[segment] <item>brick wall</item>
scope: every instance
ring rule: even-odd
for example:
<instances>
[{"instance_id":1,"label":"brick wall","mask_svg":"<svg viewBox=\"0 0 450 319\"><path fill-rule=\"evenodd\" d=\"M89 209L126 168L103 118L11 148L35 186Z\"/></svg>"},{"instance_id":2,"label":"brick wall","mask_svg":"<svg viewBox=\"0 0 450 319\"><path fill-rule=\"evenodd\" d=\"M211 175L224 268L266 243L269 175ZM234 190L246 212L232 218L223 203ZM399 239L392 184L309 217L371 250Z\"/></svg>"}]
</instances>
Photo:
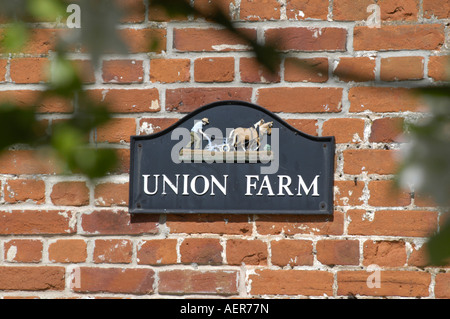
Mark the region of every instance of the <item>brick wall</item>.
<instances>
[{"instance_id":1,"label":"brick wall","mask_svg":"<svg viewBox=\"0 0 450 319\"><path fill-rule=\"evenodd\" d=\"M196 296L257 297L261 296L318 297L377 296L399 297L450 298L450 273L447 268L427 267L426 239L442 223L442 213L426 198L407 189L393 190L397 156L402 143L401 124L422 117L426 109L423 101L410 93L412 87L446 80L445 56L449 51L449 1L427 0L315 0L222 0L223 6L241 29L256 40L275 42L284 52L277 74L273 75L257 65L248 46L211 23L196 17L168 19L162 12L149 11L146 1L136 0L134 6L141 9L126 17L120 31L130 46L131 54L124 56L106 56L101 67L94 71L85 54L75 51L70 56L79 67L88 90L94 99L109 103L114 120L90 133L89 139L94 144L117 149L121 162L119 168L102 179L90 181L79 175L62 175L52 157L27 147L16 147L0 156L0 297L64 298L69 297L145 297ZM298 129L315 136L336 136L335 211L333 217L269 215L148 215L130 216L127 209L130 135L150 134L168 127L189 112L209 102L231 99L250 101L273 111ZM11 99L20 104L31 103L48 78L47 67L51 64L56 35L64 31L49 23L35 29L22 55L0 55L0 101ZM39 117L48 130L59 121L70 118L76 105L48 98L39 104ZM369 28L365 21L368 17L367 6L377 2L381 9L382 28ZM370 288L366 283L374 268L377 264L381 281L380 288ZM150 37L159 38L156 52L149 52ZM208 11L209 1L194 0L195 6ZM307 69L298 66L299 60L315 68Z\"/></svg>"}]
</instances>

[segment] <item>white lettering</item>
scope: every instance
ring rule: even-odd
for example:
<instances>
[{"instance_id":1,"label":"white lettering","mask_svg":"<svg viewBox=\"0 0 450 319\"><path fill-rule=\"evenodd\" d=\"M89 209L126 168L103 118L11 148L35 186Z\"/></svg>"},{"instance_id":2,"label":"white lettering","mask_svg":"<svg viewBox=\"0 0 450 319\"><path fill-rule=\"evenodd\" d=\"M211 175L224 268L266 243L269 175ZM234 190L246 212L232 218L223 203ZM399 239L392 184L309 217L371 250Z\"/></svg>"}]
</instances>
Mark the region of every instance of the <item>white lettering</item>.
<instances>
[{"instance_id":1,"label":"white lettering","mask_svg":"<svg viewBox=\"0 0 450 319\"><path fill-rule=\"evenodd\" d=\"M219 182L215 176L211 175L211 194L209 195L213 196L215 195L214 190L214 185L218 187L223 194L226 195L227 191L227 181L228 175L223 175L224 179L224 183L222 186Z\"/></svg>"},{"instance_id":2,"label":"white lettering","mask_svg":"<svg viewBox=\"0 0 450 319\"><path fill-rule=\"evenodd\" d=\"M305 193L305 195L308 195L311 190L312 189L313 189L313 193L312 196L319 196L318 189L318 179L320 176L321 175L316 175L313 181L309 187L308 189L301 175L298 175L299 180L298 187L298 192L297 196L302 196L301 191L302 187L304 189Z\"/></svg>"},{"instance_id":3,"label":"white lettering","mask_svg":"<svg viewBox=\"0 0 450 319\"><path fill-rule=\"evenodd\" d=\"M259 176L257 175L246 175L246 177L247 183L245 196L252 196L253 194L251 192L251 188L254 188L256 191L256 182L255 183L251 183L251 178L256 179L256 181L260 181L259 180Z\"/></svg>"},{"instance_id":4,"label":"white lettering","mask_svg":"<svg viewBox=\"0 0 450 319\"><path fill-rule=\"evenodd\" d=\"M279 182L279 190L277 195L280 196L284 196L283 189L289 196L293 196L293 194L290 190L289 187L291 184L292 180L290 176L284 175L280 175L278 176ZM283 180L286 180L286 183L283 182Z\"/></svg>"},{"instance_id":5,"label":"white lettering","mask_svg":"<svg viewBox=\"0 0 450 319\"><path fill-rule=\"evenodd\" d=\"M263 188L268 190L268 196L274 196L268 175L265 175L262 184L261 182L261 186L257 194L255 195L260 196L262 196L262 194L261 192Z\"/></svg>"},{"instance_id":6,"label":"white lettering","mask_svg":"<svg viewBox=\"0 0 450 319\"><path fill-rule=\"evenodd\" d=\"M154 175L155 179L155 190L152 192L151 193L148 189L148 179L150 175L143 175L144 179L144 192L148 195L155 195L158 191L158 179L160 175Z\"/></svg>"},{"instance_id":7,"label":"white lettering","mask_svg":"<svg viewBox=\"0 0 450 319\"><path fill-rule=\"evenodd\" d=\"M175 175L176 179L176 185L175 185L170 181L166 175L163 175L163 190L162 194L164 195L168 194L166 192L166 185L167 185L172 189L175 194L178 194L178 180L180 175L178 174Z\"/></svg>"},{"instance_id":8,"label":"white lettering","mask_svg":"<svg viewBox=\"0 0 450 319\"><path fill-rule=\"evenodd\" d=\"M196 175L191 181L190 185L192 190L194 194L201 196L205 194L208 191L210 183L206 177L202 175ZM198 178L202 178L204 182L204 188L202 192L198 192L196 186L196 182Z\"/></svg>"}]
</instances>

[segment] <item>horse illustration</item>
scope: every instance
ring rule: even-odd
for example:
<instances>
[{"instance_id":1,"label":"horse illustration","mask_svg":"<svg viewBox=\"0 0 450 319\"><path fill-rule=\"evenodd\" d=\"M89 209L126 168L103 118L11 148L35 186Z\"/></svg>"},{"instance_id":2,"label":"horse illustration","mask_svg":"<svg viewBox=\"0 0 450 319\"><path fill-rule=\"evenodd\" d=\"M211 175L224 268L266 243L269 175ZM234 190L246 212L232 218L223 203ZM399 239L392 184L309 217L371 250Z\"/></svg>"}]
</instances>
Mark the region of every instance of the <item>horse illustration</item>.
<instances>
[{"instance_id":1,"label":"horse illustration","mask_svg":"<svg viewBox=\"0 0 450 319\"><path fill-rule=\"evenodd\" d=\"M271 129L273 125L273 121L265 123L262 119L254 124L253 127L248 128L244 128L240 127L232 130L229 136L228 141L230 141L230 146L237 150L238 150L239 146L243 151L250 150L258 150L260 146L260 142L262 137L266 134L271 136Z\"/></svg>"}]
</instances>

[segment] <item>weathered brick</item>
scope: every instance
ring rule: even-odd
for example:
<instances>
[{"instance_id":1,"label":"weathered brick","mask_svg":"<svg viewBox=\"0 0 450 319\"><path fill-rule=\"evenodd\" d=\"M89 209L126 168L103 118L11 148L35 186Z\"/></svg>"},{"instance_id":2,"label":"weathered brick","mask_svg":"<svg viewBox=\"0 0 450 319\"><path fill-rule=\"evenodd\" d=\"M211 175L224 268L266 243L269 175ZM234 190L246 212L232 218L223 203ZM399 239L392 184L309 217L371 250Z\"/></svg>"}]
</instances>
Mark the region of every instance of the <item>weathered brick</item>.
<instances>
[{"instance_id":1,"label":"weathered brick","mask_svg":"<svg viewBox=\"0 0 450 319\"><path fill-rule=\"evenodd\" d=\"M107 60L103 61L102 78L104 83L139 83L143 82L144 73L143 72L143 60Z\"/></svg>"},{"instance_id":2,"label":"weathered brick","mask_svg":"<svg viewBox=\"0 0 450 319\"><path fill-rule=\"evenodd\" d=\"M448 0L441 1L437 2L434 0L423 0L423 14L425 18L431 18L435 17L439 19L443 19L448 18L450 17L450 1Z\"/></svg>"},{"instance_id":3,"label":"weathered brick","mask_svg":"<svg viewBox=\"0 0 450 319\"><path fill-rule=\"evenodd\" d=\"M186 215L168 214L166 224L170 229L171 233L203 234L211 233L221 235L225 234L247 236L252 235L252 225L249 221L249 216L245 215L233 215L211 214L190 214Z\"/></svg>"},{"instance_id":4,"label":"weathered brick","mask_svg":"<svg viewBox=\"0 0 450 319\"><path fill-rule=\"evenodd\" d=\"M104 207L117 206L128 206L129 194L129 184L127 183L122 184L114 183L103 183L96 186L94 191L95 205Z\"/></svg>"},{"instance_id":5,"label":"weathered brick","mask_svg":"<svg viewBox=\"0 0 450 319\"><path fill-rule=\"evenodd\" d=\"M20 53L38 55L44 54L48 54L50 50L54 51L56 47L57 38L62 35L65 31L61 29L41 28L29 28L28 38L23 48L20 49ZM0 29L0 42L3 37L4 29ZM3 47L0 51L7 54Z\"/></svg>"},{"instance_id":6,"label":"weathered brick","mask_svg":"<svg viewBox=\"0 0 450 319\"><path fill-rule=\"evenodd\" d=\"M365 172L369 174L378 174L382 175L395 174L398 169L398 162L396 159L399 151L395 150L373 149L356 149L354 150L346 150L343 152L344 160L344 173L356 175Z\"/></svg>"},{"instance_id":7,"label":"weathered brick","mask_svg":"<svg viewBox=\"0 0 450 319\"><path fill-rule=\"evenodd\" d=\"M290 235L300 234L321 235L339 235L343 234L344 221L343 218L343 212L335 211L332 217L316 215L315 216L289 215L258 215L256 222L255 222L258 234L265 235L277 235L281 234Z\"/></svg>"},{"instance_id":8,"label":"weathered brick","mask_svg":"<svg viewBox=\"0 0 450 319\"><path fill-rule=\"evenodd\" d=\"M298 130L299 130L305 133L313 136L317 136L318 134L317 129L318 131L318 124L317 120L301 119L285 119L288 124L289 124Z\"/></svg>"},{"instance_id":9,"label":"weathered brick","mask_svg":"<svg viewBox=\"0 0 450 319\"><path fill-rule=\"evenodd\" d=\"M287 87L274 87L272 88L263 88L258 90L257 95L257 103L262 106L274 112L299 113L317 113L340 112L342 107L342 88L318 87L299 87L295 88ZM302 96L308 96L308 99L303 99Z\"/></svg>"},{"instance_id":10,"label":"weathered brick","mask_svg":"<svg viewBox=\"0 0 450 319\"><path fill-rule=\"evenodd\" d=\"M267 261L268 251L267 244L259 240L232 239L227 241L226 248L227 260L228 264L235 265L239 265L243 264L248 265L267 265Z\"/></svg>"},{"instance_id":11,"label":"weathered brick","mask_svg":"<svg viewBox=\"0 0 450 319\"><path fill-rule=\"evenodd\" d=\"M269 20L273 20L280 19L281 5L277 0L242 0L240 6L240 18L244 20L253 21Z\"/></svg>"},{"instance_id":12,"label":"weathered brick","mask_svg":"<svg viewBox=\"0 0 450 319\"><path fill-rule=\"evenodd\" d=\"M356 180L357 181L334 181L334 193L335 205L340 206L359 206L363 204L363 191L365 186L365 182L360 181Z\"/></svg>"},{"instance_id":13,"label":"weathered brick","mask_svg":"<svg viewBox=\"0 0 450 319\"><path fill-rule=\"evenodd\" d=\"M354 30L354 40L353 42L354 50L377 50L381 51L392 50L438 50L444 44L444 29L442 25L434 24L425 24L421 25L385 25L380 28L372 28L365 26L357 26Z\"/></svg>"},{"instance_id":14,"label":"weathered brick","mask_svg":"<svg viewBox=\"0 0 450 319\"><path fill-rule=\"evenodd\" d=\"M375 59L367 57L341 57L338 62L334 70L334 75L338 77L340 81L350 82L348 81L360 82L371 81L375 80Z\"/></svg>"},{"instance_id":15,"label":"weathered brick","mask_svg":"<svg viewBox=\"0 0 450 319\"><path fill-rule=\"evenodd\" d=\"M45 182L41 180L27 179L18 179L16 180L7 180L4 190L4 198L7 203L14 203L25 202L39 204L43 204L45 201Z\"/></svg>"},{"instance_id":16,"label":"weathered brick","mask_svg":"<svg viewBox=\"0 0 450 319\"><path fill-rule=\"evenodd\" d=\"M388 117L386 118L382 118L374 120L371 127L371 133L369 138L369 142L387 143L398 142L404 141L403 133L403 129L404 119L399 117L397 118L392 118Z\"/></svg>"},{"instance_id":17,"label":"weathered brick","mask_svg":"<svg viewBox=\"0 0 450 319\"><path fill-rule=\"evenodd\" d=\"M72 63L75 70L78 76L81 80L83 83L88 84L94 83L96 82L95 71L94 67L90 60L73 60Z\"/></svg>"},{"instance_id":18,"label":"weathered brick","mask_svg":"<svg viewBox=\"0 0 450 319\"><path fill-rule=\"evenodd\" d=\"M232 87L228 88L188 88L170 89L166 90L166 110L172 112L182 112L180 113L190 112L202 106L213 102L227 100L234 100L251 101L252 88L240 87Z\"/></svg>"},{"instance_id":19,"label":"weathered brick","mask_svg":"<svg viewBox=\"0 0 450 319\"><path fill-rule=\"evenodd\" d=\"M17 84L32 83L36 83L48 81L49 79L50 64L48 58L19 58L15 59L12 59L10 63L10 72L11 80Z\"/></svg>"},{"instance_id":20,"label":"weathered brick","mask_svg":"<svg viewBox=\"0 0 450 319\"><path fill-rule=\"evenodd\" d=\"M440 273L436 275L435 282L436 280L435 289L435 294L436 298L442 298L449 299L450 297L450 273Z\"/></svg>"},{"instance_id":21,"label":"weathered brick","mask_svg":"<svg viewBox=\"0 0 450 319\"><path fill-rule=\"evenodd\" d=\"M349 210L348 215L351 221L348 227L348 235L362 235L397 236L420 237L425 237L437 230L437 213L433 211L417 211L395 210L387 210L372 212L367 212L364 210Z\"/></svg>"},{"instance_id":22,"label":"weathered brick","mask_svg":"<svg viewBox=\"0 0 450 319\"><path fill-rule=\"evenodd\" d=\"M156 265L175 264L177 261L177 239L155 239L151 240L143 240L137 244L137 263L147 265Z\"/></svg>"},{"instance_id":23,"label":"weathered brick","mask_svg":"<svg viewBox=\"0 0 450 319\"><path fill-rule=\"evenodd\" d=\"M61 170L56 159L47 154L43 154L37 151L27 150L16 150L14 151L5 151L0 156L0 174L12 174L16 175L27 174L54 174L62 171Z\"/></svg>"},{"instance_id":24,"label":"weathered brick","mask_svg":"<svg viewBox=\"0 0 450 319\"><path fill-rule=\"evenodd\" d=\"M265 269L263 270L256 270L255 273L249 276L251 283L250 295L272 295L276 294L283 295L299 295L314 296L333 295L333 274L329 272L325 271L293 270L273 270Z\"/></svg>"},{"instance_id":25,"label":"weathered brick","mask_svg":"<svg viewBox=\"0 0 450 319\"><path fill-rule=\"evenodd\" d=\"M22 266L18 267L0 267L0 290L12 290L35 291L50 291L63 290L65 287L65 267L59 267L44 266L36 267L26 267Z\"/></svg>"},{"instance_id":26,"label":"weathered brick","mask_svg":"<svg viewBox=\"0 0 450 319\"><path fill-rule=\"evenodd\" d=\"M78 263L85 262L87 257L87 245L85 241L81 239L61 239L49 244L48 251L48 255L49 261L53 262L66 263Z\"/></svg>"},{"instance_id":27,"label":"weathered brick","mask_svg":"<svg viewBox=\"0 0 450 319\"><path fill-rule=\"evenodd\" d=\"M110 112L115 113L153 112L158 112L160 109L159 91L155 88L150 88L148 89L109 89L101 90L99 89L87 91L89 96L96 102L98 103L105 102Z\"/></svg>"},{"instance_id":28,"label":"weathered brick","mask_svg":"<svg viewBox=\"0 0 450 319\"><path fill-rule=\"evenodd\" d=\"M169 83L182 82L188 82L190 79L190 59L151 59L150 64L150 78L151 82Z\"/></svg>"},{"instance_id":29,"label":"weathered brick","mask_svg":"<svg viewBox=\"0 0 450 319\"><path fill-rule=\"evenodd\" d=\"M401 241L378 241L366 240L363 245L363 253L364 257L363 261L363 265L367 266L375 264L381 267L401 267L405 265L407 256L406 251L405 242Z\"/></svg>"},{"instance_id":30,"label":"weathered brick","mask_svg":"<svg viewBox=\"0 0 450 319\"><path fill-rule=\"evenodd\" d=\"M370 195L368 202L369 205L374 206L388 207L399 206L408 206L411 202L411 196L409 192L405 190L398 188L392 180L380 180L376 181L371 181L368 187Z\"/></svg>"},{"instance_id":31,"label":"weathered brick","mask_svg":"<svg viewBox=\"0 0 450 319\"><path fill-rule=\"evenodd\" d=\"M234 70L235 66L234 57L207 57L205 58L199 58L194 61L194 78L196 82L230 82L234 80L235 72Z\"/></svg>"},{"instance_id":32,"label":"weathered brick","mask_svg":"<svg viewBox=\"0 0 450 319\"><path fill-rule=\"evenodd\" d=\"M145 13L146 11L144 2L137 0L115 0L118 6L118 7L122 14L121 21L123 23L137 23L144 22L145 18Z\"/></svg>"},{"instance_id":33,"label":"weathered brick","mask_svg":"<svg viewBox=\"0 0 450 319\"><path fill-rule=\"evenodd\" d=\"M376 2L373 0L361 0L357 1L347 0L333 0L333 20L340 21L360 21L365 20L369 17L371 13L366 11L368 6Z\"/></svg>"},{"instance_id":34,"label":"weathered brick","mask_svg":"<svg viewBox=\"0 0 450 319\"><path fill-rule=\"evenodd\" d=\"M218 264L222 263L222 253L223 249L218 239L208 238L186 238L180 246L181 263L185 263L208 264Z\"/></svg>"},{"instance_id":35,"label":"weathered brick","mask_svg":"<svg viewBox=\"0 0 450 319\"><path fill-rule=\"evenodd\" d=\"M15 239L4 242L4 251L4 260L8 262L31 263L37 263L42 260L43 248L43 244L41 240L23 239Z\"/></svg>"},{"instance_id":36,"label":"weathered brick","mask_svg":"<svg viewBox=\"0 0 450 319\"><path fill-rule=\"evenodd\" d=\"M119 34L127 45L128 45L129 53L143 53L152 52L161 53L162 51L166 51L167 43L167 33L166 29L120 29Z\"/></svg>"},{"instance_id":37,"label":"weathered brick","mask_svg":"<svg viewBox=\"0 0 450 319\"><path fill-rule=\"evenodd\" d=\"M148 135L156 133L164 130L168 128L177 122L179 120L176 118L142 118L139 122L139 135Z\"/></svg>"},{"instance_id":38,"label":"weathered brick","mask_svg":"<svg viewBox=\"0 0 450 319\"><path fill-rule=\"evenodd\" d=\"M240 58L240 74L241 82L248 83L265 83L280 82L280 70L278 66L277 70L273 73L269 70L258 62L255 58Z\"/></svg>"},{"instance_id":39,"label":"weathered brick","mask_svg":"<svg viewBox=\"0 0 450 319\"><path fill-rule=\"evenodd\" d=\"M317 257L318 261L326 265L359 265L359 241L355 240L320 240L316 243Z\"/></svg>"},{"instance_id":40,"label":"weathered brick","mask_svg":"<svg viewBox=\"0 0 450 319\"><path fill-rule=\"evenodd\" d=\"M327 0L308 1L300 0L286 0L286 12L288 20L298 20L313 19L326 20L328 15L328 9L329 1Z\"/></svg>"},{"instance_id":41,"label":"weathered brick","mask_svg":"<svg viewBox=\"0 0 450 319\"><path fill-rule=\"evenodd\" d=\"M318 28L308 28L302 27L296 28L293 27L289 28L276 28L265 30L266 42L276 46L276 48L282 51L294 50L295 51L345 51L346 45L347 31L342 28L334 28L330 27Z\"/></svg>"},{"instance_id":42,"label":"weathered brick","mask_svg":"<svg viewBox=\"0 0 450 319\"><path fill-rule=\"evenodd\" d=\"M293 58L286 58L285 61L284 71L285 73L284 75L285 81L292 82L313 82L322 83L328 81L328 58L311 58L307 59Z\"/></svg>"},{"instance_id":43,"label":"weathered brick","mask_svg":"<svg viewBox=\"0 0 450 319\"><path fill-rule=\"evenodd\" d=\"M233 270L212 270L208 271L192 270L168 270L159 272L159 293L164 294L206 294L229 295L233 295L238 293L237 281L238 273Z\"/></svg>"},{"instance_id":44,"label":"weathered brick","mask_svg":"<svg viewBox=\"0 0 450 319\"><path fill-rule=\"evenodd\" d=\"M411 252L408 259L408 265L417 267L422 268L430 265L429 254L428 249L426 243L422 244L418 245L412 244L411 247Z\"/></svg>"},{"instance_id":45,"label":"weathered brick","mask_svg":"<svg viewBox=\"0 0 450 319\"><path fill-rule=\"evenodd\" d=\"M53 204L57 205L68 206L85 206L89 204L89 190L85 182L61 182L54 185L50 196Z\"/></svg>"},{"instance_id":46,"label":"weathered brick","mask_svg":"<svg viewBox=\"0 0 450 319\"><path fill-rule=\"evenodd\" d=\"M130 263L132 258L132 254L133 246L131 241L126 239L96 239L95 244L93 259L94 263Z\"/></svg>"},{"instance_id":47,"label":"weathered brick","mask_svg":"<svg viewBox=\"0 0 450 319\"><path fill-rule=\"evenodd\" d=\"M209 21L211 16L215 14L219 10L228 17L232 19L233 17L231 16L230 7L231 4L235 4L233 0L196 0L194 3L194 8L202 14L197 18L205 18Z\"/></svg>"},{"instance_id":48,"label":"weathered brick","mask_svg":"<svg viewBox=\"0 0 450 319\"><path fill-rule=\"evenodd\" d=\"M292 267L297 266L312 266L314 261L312 241L306 240L280 240L278 241L271 241L271 253L272 251L271 260L272 264L278 266L283 267L288 265Z\"/></svg>"},{"instance_id":49,"label":"weathered brick","mask_svg":"<svg viewBox=\"0 0 450 319\"><path fill-rule=\"evenodd\" d=\"M14 90L9 91L0 91L0 102L8 102L13 104L19 107L29 107L33 105L37 105L37 113L69 113L73 112L73 106L72 102L60 97L54 96L42 96L43 91L33 90Z\"/></svg>"},{"instance_id":50,"label":"weathered brick","mask_svg":"<svg viewBox=\"0 0 450 319\"><path fill-rule=\"evenodd\" d=\"M0 211L0 235L17 235L62 234L66 235L76 232L76 226L73 222L73 213L69 211L53 210L44 211L42 210L13 210L10 212Z\"/></svg>"},{"instance_id":51,"label":"weathered brick","mask_svg":"<svg viewBox=\"0 0 450 319\"><path fill-rule=\"evenodd\" d=\"M424 297L429 296L429 287L431 280L431 276L429 273L413 271L380 271L380 278L381 280L379 289L375 287L371 288L366 284L368 279L373 273L373 271L339 271L337 275L338 291L339 296L357 295L366 296L389 296L412 297Z\"/></svg>"},{"instance_id":52,"label":"weathered brick","mask_svg":"<svg viewBox=\"0 0 450 319\"><path fill-rule=\"evenodd\" d=\"M6 80L6 75L8 60L6 59L0 59L0 82L5 82Z\"/></svg>"},{"instance_id":53,"label":"weathered brick","mask_svg":"<svg viewBox=\"0 0 450 319\"><path fill-rule=\"evenodd\" d=\"M431 56L429 57L428 68L428 76L435 80L436 81L446 81L450 80L450 58L447 54L446 56Z\"/></svg>"},{"instance_id":54,"label":"weathered brick","mask_svg":"<svg viewBox=\"0 0 450 319\"><path fill-rule=\"evenodd\" d=\"M150 269L140 268L135 269L131 268L103 268L80 267L80 280L79 285L73 285L73 291L77 292L94 293L100 292L113 293L119 293L141 295L153 293L154 275L154 271Z\"/></svg>"},{"instance_id":55,"label":"weathered brick","mask_svg":"<svg viewBox=\"0 0 450 319\"><path fill-rule=\"evenodd\" d=\"M336 143L361 143L364 139L364 130L365 124L364 120L360 119L339 118L335 119L330 119L323 123L322 134L324 136L334 136L336 140Z\"/></svg>"},{"instance_id":56,"label":"weathered brick","mask_svg":"<svg viewBox=\"0 0 450 319\"><path fill-rule=\"evenodd\" d=\"M350 112L362 112L368 110L374 112L391 112L420 111L424 106L424 102L416 95L412 89L402 88L378 87L354 87L349 89Z\"/></svg>"},{"instance_id":57,"label":"weathered brick","mask_svg":"<svg viewBox=\"0 0 450 319\"><path fill-rule=\"evenodd\" d=\"M422 79L424 75L424 57L395 57L383 58L381 59L380 78L383 81L412 80Z\"/></svg>"},{"instance_id":58,"label":"weathered brick","mask_svg":"<svg viewBox=\"0 0 450 319\"><path fill-rule=\"evenodd\" d=\"M380 6L381 20L384 21L417 21L419 12L419 0L402 0L400 4L398 0L381 0L376 3Z\"/></svg>"},{"instance_id":59,"label":"weathered brick","mask_svg":"<svg viewBox=\"0 0 450 319\"><path fill-rule=\"evenodd\" d=\"M96 131L96 142L121 143L130 143L130 136L136 135L136 118L113 118L103 125L99 126Z\"/></svg>"},{"instance_id":60,"label":"weathered brick","mask_svg":"<svg viewBox=\"0 0 450 319\"><path fill-rule=\"evenodd\" d=\"M102 235L123 235L128 234L132 235L145 234L155 234L158 230L157 228L159 217L158 215L131 215L126 211L121 211L102 210L98 211L94 211L90 213L82 214L81 219L81 226L83 234Z\"/></svg>"},{"instance_id":61,"label":"weathered brick","mask_svg":"<svg viewBox=\"0 0 450 319\"><path fill-rule=\"evenodd\" d=\"M174 40L173 45L175 50L182 51L246 51L251 48L242 40L228 31L223 29L208 29L186 28L184 29L174 29ZM252 29L238 29L243 32L244 32L253 39L256 39L256 30Z\"/></svg>"}]
</instances>

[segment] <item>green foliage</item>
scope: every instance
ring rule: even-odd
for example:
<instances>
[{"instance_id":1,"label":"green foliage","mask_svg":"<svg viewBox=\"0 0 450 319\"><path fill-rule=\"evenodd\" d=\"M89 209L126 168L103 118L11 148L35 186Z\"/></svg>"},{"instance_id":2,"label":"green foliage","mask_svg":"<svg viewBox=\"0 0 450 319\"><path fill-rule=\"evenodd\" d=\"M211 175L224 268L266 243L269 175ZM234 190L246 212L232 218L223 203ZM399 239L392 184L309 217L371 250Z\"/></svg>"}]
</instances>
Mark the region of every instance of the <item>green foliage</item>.
<instances>
[{"instance_id":1,"label":"green foliage","mask_svg":"<svg viewBox=\"0 0 450 319\"><path fill-rule=\"evenodd\" d=\"M4 32L3 37L0 42L2 49L0 52L6 51L7 52L17 52L21 50L27 41L28 35L27 29L25 24L21 22L14 22L7 26Z\"/></svg>"}]
</instances>

